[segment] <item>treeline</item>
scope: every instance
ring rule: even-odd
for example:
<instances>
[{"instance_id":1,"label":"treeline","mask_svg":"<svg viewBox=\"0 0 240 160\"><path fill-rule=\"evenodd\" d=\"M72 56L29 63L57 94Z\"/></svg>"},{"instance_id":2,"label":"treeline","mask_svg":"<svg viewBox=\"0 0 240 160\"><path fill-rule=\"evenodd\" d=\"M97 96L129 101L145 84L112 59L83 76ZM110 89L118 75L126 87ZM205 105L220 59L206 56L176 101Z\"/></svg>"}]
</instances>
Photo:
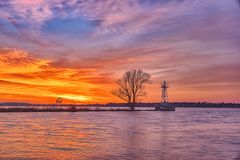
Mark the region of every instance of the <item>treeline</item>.
<instances>
[{"instance_id":1,"label":"treeline","mask_svg":"<svg viewBox=\"0 0 240 160\"><path fill-rule=\"evenodd\" d=\"M105 104L71 104L73 103L69 104L65 104L67 103L61 104L55 104L57 103L53 104L54 103L48 104L36 104L26 103L10 102L2 102L4 103L0 103L0 106L73 106L71 105L78 106L105 106Z\"/></svg>"},{"instance_id":2,"label":"treeline","mask_svg":"<svg viewBox=\"0 0 240 160\"><path fill-rule=\"evenodd\" d=\"M170 104L176 107L186 107L205 108L240 108L240 104L238 103L218 103L200 102L171 102ZM0 106L39 106L70 106L74 104L33 104L27 103L10 102L6 102L4 103L0 103ZM108 103L106 104L75 104L73 105L77 107L78 105L79 107L83 106L94 107L126 107L129 105L125 103ZM136 107L154 107L160 103L138 103L137 102Z\"/></svg>"},{"instance_id":3,"label":"treeline","mask_svg":"<svg viewBox=\"0 0 240 160\"><path fill-rule=\"evenodd\" d=\"M240 108L240 104L238 103L217 103L201 102L172 102L168 103L176 107L187 107L204 108ZM136 106L139 107L153 107L161 103L137 103ZM118 107L125 106L127 106L122 103L109 103L105 105L108 106L113 106Z\"/></svg>"}]
</instances>

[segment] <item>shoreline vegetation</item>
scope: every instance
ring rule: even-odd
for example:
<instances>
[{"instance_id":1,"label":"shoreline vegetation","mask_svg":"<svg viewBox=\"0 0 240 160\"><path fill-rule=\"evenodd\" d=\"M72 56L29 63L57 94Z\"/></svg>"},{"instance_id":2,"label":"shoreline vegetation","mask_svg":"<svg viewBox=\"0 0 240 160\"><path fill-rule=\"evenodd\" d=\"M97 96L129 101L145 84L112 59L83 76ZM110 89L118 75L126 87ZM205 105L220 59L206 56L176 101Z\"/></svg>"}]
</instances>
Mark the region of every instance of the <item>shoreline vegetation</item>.
<instances>
[{"instance_id":1,"label":"shoreline vegetation","mask_svg":"<svg viewBox=\"0 0 240 160\"><path fill-rule=\"evenodd\" d=\"M115 103L97 104L99 103L91 104L58 104L54 103L44 104L26 103L16 102L4 102L0 103L0 108L3 106L20 106L18 107L25 106L47 106L51 106L56 107L60 106L65 107L71 106L82 107L128 107L128 104L126 103ZM202 102L167 102L170 104L175 106L176 107L198 107L202 108L206 107L215 108L228 108L226 107L233 108L240 108L240 103L220 103ZM162 103L157 102L145 103L144 102L142 103L136 103L136 106L139 107L153 107Z\"/></svg>"},{"instance_id":2,"label":"shoreline vegetation","mask_svg":"<svg viewBox=\"0 0 240 160\"><path fill-rule=\"evenodd\" d=\"M113 109L106 109L92 108L88 107L90 108L83 107L85 108L74 108L71 106L68 108L56 108L52 107L44 108L39 108L35 107L35 108L30 107L32 108L25 107L19 108L21 107L15 108L17 107L11 108L0 108L0 113L3 112L92 112L109 111L133 111L127 108L125 109L117 109L111 108ZM137 111L151 111L149 110L134 110ZM153 109L152 111L154 111Z\"/></svg>"},{"instance_id":3,"label":"shoreline vegetation","mask_svg":"<svg viewBox=\"0 0 240 160\"><path fill-rule=\"evenodd\" d=\"M0 103L0 112L91 112L112 111L133 111L133 110L130 109L126 103L118 103L96 104L45 104L37 104L23 103L11 102L7 102L5 103ZM218 103L196 102L172 102L170 104L178 108L240 108L240 104L238 103ZM159 103L137 103L136 106L137 107L134 111L151 111L155 111L155 106L161 104Z\"/></svg>"}]
</instances>

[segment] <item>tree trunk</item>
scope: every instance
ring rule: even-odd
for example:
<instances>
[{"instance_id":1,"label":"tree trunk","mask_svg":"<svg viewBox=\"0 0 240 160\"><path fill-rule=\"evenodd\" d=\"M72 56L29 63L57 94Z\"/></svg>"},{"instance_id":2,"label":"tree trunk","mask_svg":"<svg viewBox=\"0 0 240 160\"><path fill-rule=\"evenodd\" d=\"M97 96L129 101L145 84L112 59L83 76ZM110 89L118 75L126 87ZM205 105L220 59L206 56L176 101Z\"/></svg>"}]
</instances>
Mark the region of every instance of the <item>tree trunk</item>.
<instances>
[{"instance_id":1,"label":"tree trunk","mask_svg":"<svg viewBox=\"0 0 240 160\"><path fill-rule=\"evenodd\" d=\"M131 105L131 110L134 111L135 109L135 103L134 101Z\"/></svg>"},{"instance_id":2,"label":"tree trunk","mask_svg":"<svg viewBox=\"0 0 240 160\"><path fill-rule=\"evenodd\" d=\"M133 99L132 106L131 110L135 110L136 98L135 99L136 96L134 94Z\"/></svg>"},{"instance_id":3,"label":"tree trunk","mask_svg":"<svg viewBox=\"0 0 240 160\"><path fill-rule=\"evenodd\" d=\"M135 108L135 104L133 102L129 102L131 103L128 103L129 108L133 111Z\"/></svg>"}]
</instances>

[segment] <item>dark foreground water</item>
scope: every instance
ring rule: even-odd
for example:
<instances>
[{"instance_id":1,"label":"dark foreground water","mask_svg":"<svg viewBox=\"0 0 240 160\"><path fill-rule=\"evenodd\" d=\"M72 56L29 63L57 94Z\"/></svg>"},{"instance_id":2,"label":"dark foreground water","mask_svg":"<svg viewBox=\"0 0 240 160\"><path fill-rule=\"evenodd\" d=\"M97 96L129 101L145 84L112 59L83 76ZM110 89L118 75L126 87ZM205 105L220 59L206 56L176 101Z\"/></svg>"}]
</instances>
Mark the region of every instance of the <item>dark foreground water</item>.
<instances>
[{"instance_id":1,"label":"dark foreground water","mask_svg":"<svg viewBox=\"0 0 240 160\"><path fill-rule=\"evenodd\" d=\"M93 160L97 159L110 160L129 160L133 159L140 160L230 160L238 159L240 152L240 109L203 109L177 108L176 112L88 112L66 113L0 113L0 160L43 160L47 159L52 160Z\"/></svg>"}]
</instances>

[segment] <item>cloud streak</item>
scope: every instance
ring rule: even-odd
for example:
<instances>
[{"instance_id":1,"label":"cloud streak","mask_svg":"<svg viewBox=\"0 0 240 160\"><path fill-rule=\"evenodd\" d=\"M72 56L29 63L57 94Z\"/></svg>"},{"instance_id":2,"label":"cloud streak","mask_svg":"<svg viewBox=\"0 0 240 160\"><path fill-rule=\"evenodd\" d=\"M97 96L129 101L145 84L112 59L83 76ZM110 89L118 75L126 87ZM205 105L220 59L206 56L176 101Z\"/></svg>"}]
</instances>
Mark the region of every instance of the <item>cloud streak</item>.
<instances>
[{"instance_id":1,"label":"cloud streak","mask_svg":"<svg viewBox=\"0 0 240 160\"><path fill-rule=\"evenodd\" d=\"M106 75L103 76L96 73L94 69L75 69L64 67L55 67L51 65L51 61L39 59L32 57L27 52L17 49L2 49L0 52L0 75L1 79L0 82L1 86L0 89L1 93L12 94L18 95L19 99L24 95L31 96L48 97L45 101L53 99L60 96L69 100L76 101L82 103L90 102L94 99L96 103L100 99L102 100L106 98L107 93L100 95L93 94L96 92L102 92L101 86L104 86L105 83L109 81ZM91 91L95 90L95 92ZM39 93L36 95L34 94Z\"/></svg>"},{"instance_id":2,"label":"cloud streak","mask_svg":"<svg viewBox=\"0 0 240 160\"><path fill-rule=\"evenodd\" d=\"M0 72L1 82L5 87L0 88L1 94L8 93L7 100L11 94L29 98L32 92L41 91L41 102L53 101L54 97L66 94L65 97L85 96L84 102L103 102L116 101L109 93L114 86L113 81L120 76L122 72L132 68L141 68L151 73L155 82L149 90L150 97L146 97L145 101L158 101L160 95L158 83L165 79L173 83L172 94L173 100L178 101L190 100L209 101L240 101L234 95L239 93L239 78L238 73L239 63L240 37L238 29L240 16L238 1L234 0L203 1L199 0L161 0L157 1L133 0L124 0L120 1L110 0L101 1L93 0L71 0L67 1L57 0L1 0L0 5L0 61L1 67ZM24 93L24 85L29 86L33 90ZM9 91L10 86L16 87L18 91ZM36 97L30 100L38 101ZM65 91L64 86L69 87Z\"/></svg>"}]
</instances>

